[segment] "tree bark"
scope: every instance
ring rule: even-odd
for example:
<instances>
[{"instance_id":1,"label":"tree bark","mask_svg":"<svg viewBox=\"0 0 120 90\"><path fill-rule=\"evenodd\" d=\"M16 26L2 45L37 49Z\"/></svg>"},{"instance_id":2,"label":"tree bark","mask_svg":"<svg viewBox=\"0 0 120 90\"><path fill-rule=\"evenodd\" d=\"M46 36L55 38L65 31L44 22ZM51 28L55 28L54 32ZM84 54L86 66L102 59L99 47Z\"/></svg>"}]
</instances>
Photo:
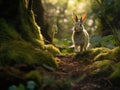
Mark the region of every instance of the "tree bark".
<instances>
[{"instance_id":1,"label":"tree bark","mask_svg":"<svg viewBox=\"0 0 120 90\"><path fill-rule=\"evenodd\" d=\"M35 19L37 23L41 28L41 32L44 38L44 40L46 44L51 43L52 43L52 39L49 35L48 32L49 28L49 24L46 20L45 22L44 13L45 11L43 7L42 2L41 0L34 0L33 3L33 10L35 14Z\"/></svg>"}]
</instances>

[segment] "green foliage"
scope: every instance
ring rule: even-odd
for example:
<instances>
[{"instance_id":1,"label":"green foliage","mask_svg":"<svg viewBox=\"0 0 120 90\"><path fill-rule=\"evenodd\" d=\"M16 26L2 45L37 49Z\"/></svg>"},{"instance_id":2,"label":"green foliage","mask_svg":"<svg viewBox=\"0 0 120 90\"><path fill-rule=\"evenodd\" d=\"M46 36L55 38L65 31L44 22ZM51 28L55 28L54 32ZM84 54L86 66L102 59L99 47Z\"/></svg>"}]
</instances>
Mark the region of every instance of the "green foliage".
<instances>
[{"instance_id":1,"label":"green foliage","mask_svg":"<svg viewBox=\"0 0 120 90\"><path fill-rule=\"evenodd\" d=\"M63 47L68 46L70 45L71 41L71 40L66 38L62 39L60 39L54 38L53 41L55 45Z\"/></svg>"},{"instance_id":2,"label":"green foliage","mask_svg":"<svg viewBox=\"0 0 120 90\"><path fill-rule=\"evenodd\" d=\"M91 46L92 48L97 47L104 47L112 49L116 47L117 43L115 38L114 35L109 35L101 37L100 35L94 35L96 36L92 36L90 42L91 40Z\"/></svg>"},{"instance_id":3,"label":"green foliage","mask_svg":"<svg viewBox=\"0 0 120 90\"><path fill-rule=\"evenodd\" d=\"M112 34L115 35L114 33L115 29L118 30L119 30L119 24L118 22L120 18L119 16L120 12L120 7L119 5L120 1L118 0L90 0L91 2L91 14L94 14L94 18L93 16L94 19L99 19L99 23L101 24L99 28L98 29L100 28L102 32L102 34L103 36Z\"/></svg>"},{"instance_id":4,"label":"green foliage","mask_svg":"<svg viewBox=\"0 0 120 90\"><path fill-rule=\"evenodd\" d=\"M74 50L74 48L72 47L62 47L61 50L62 53L65 54L72 54Z\"/></svg>"},{"instance_id":5,"label":"green foliage","mask_svg":"<svg viewBox=\"0 0 120 90\"><path fill-rule=\"evenodd\" d=\"M90 47L93 48L100 47L101 46L102 38L100 35L95 35L91 37L90 38L90 44L91 42Z\"/></svg>"},{"instance_id":6,"label":"green foliage","mask_svg":"<svg viewBox=\"0 0 120 90\"><path fill-rule=\"evenodd\" d=\"M117 42L113 36L116 36L114 32L117 31L119 31L119 26L120 26L118 22L119 22L120 16L119 18L120 12L120 7L119 5L120 1L118 0L87 0L87 2L83 0L73 0L63 1L55 0L57 1L51 0L43 2L44 7L47 13L49 13L49 15L51 15L48 21L49 21L51 27L54 26L52 25L56 25L58 29L58 33L54 36L59 40L53 40L59 45L63 45L68 46L72 42L62 41L67 38L67 39L71 39L71 35L72 31L71 28L73 27L74 23L72 17L72 13L74 12L81 16L82 13L85 12L87 13L87 18L85 22L84 22L86 30L89 32L90 36L98 34L104 36L109 35L111 36L103 37L102 41L100 41L100 44L96 42L91 43L94 45L98 44L97 47L98 46L103 46L111 48L114 48ZM52 29L51 28L48 30L52 31ZM99 41L98 38L97 40ZM109 38L109 42L108 40ZM46 17L47 19L47 16ZM108 44L109 43L111 44Z\"/></svg>"},{"instance_id":7,"label":"green foliage","mask_svg":"<svg viewBox=\"0 0 120 90\"><path fill-rule=\"evenodd\" d=\"M105 47L104 46L108 48L114 48L116 44L115 38L114 35L110 35L103 37L101 44L101 46Z\"/></svg>"}]
</instances>

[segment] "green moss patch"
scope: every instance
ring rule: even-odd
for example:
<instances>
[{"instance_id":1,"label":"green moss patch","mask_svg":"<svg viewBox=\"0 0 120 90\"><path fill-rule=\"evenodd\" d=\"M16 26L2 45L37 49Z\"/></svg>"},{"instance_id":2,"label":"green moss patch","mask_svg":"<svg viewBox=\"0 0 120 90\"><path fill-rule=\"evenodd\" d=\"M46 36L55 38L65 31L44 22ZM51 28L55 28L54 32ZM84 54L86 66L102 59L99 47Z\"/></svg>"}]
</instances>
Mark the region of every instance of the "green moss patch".
<instances>
[{"instance_id":1,"label":"green moss patch","mask_svg":"<svg viewBox=\"0 0 120 90\"><path fill-rule=\"evenodd\" d=\"M120 62L118 63L113 65L113 70L114 70L111 74L109 78L114 79L119 79L120 82Z\"/></svg>"},{"instance_id":2,"label":"green moss patch","mask_svg":"<svg viewBox=\"0 0 120 90\"><path fill-rule=\"evenodd\" d=\"M95 75L93 76L100 75L106 75L104 76L108 75L107 76L111 73L113 69L112 68L112 64L113 64L115 63L111 60L104 60L100 61L96 61L91 65L88 67L93 69L92 73L91 71L91 75Z\"/></svg>"},{"instance_id":3,"label":"green moss patch","mask_svg":"<svg viewBox=\"0 0 120 90\"><path fill-rule=\"evenodd\" d=\"M115 61L119 62L120 60L120 47L117 47L113 49L112 52L112 57L114 57Z\"/></svg>"},{"instance_id":4,"label":"green moss patch","mask_svg":"<svg viewBox=\"0 0 120 90\"><path fill-rule=\"evenodd\" d=\"M107 50L109 51L103 52L103 51L99 53L99 54L95 56L94 61L106 59L110 59L115 61L119 61L120 55L120 48L118 47L115 48L111 50Z\"/></svg>"},{"instance_id":5,"label":"green moss patch","mask_svg":"<svg viewBox=\"0 0 120 90\"><path fill-rule=\"evenodd\" d=\"M0 18L0 43L5 42L11 40L16 40L14 39L18 40L22 40L21 36L18 34L13 26L8 24L4 19Z\"/></svg>"},{"instance_id":6,"label":"green moss patch","mask_svg":"<svg viewBox=\"0 0 120 90\"><path fill-rule=\"evenodd\" d=\"M110 56L112 52L108 52L110 51L106 52L103 52L99 53L96 57L95 55L94 61L102 60L107 59L112 59L112 57Z\"/></svg>"},{"instance_id":7,"label":"green moss patch","mask_svg":"<svg viewBox=\"0 0 120 90\"><path fill-rule=\"evenodd\" d=\"M80 60L93 61L95 57L101 53L106 53L112 51L110 49L103 47L99 48L95 48L82 52L78 53L75 55L75 59Z\"/></svg>"},{"instance_id":8,"label":"green moss patch","mask_svg":"<svg viewBox=\"0 0 120 90\"><path fill-rule=\"evenodd\" d=\"M0 49L0 63L1 65L5 65L10 64L8 65L15 64L21 64L36 65L40 65L45 64L49 66L54 67L56 68L57 66L57 64L52 55L48 52L42 51L41 49L35 48L29 43L22 41L13 41L6 43L2 44L1 48Z\"/></svg>"},{"instance_id":9,"label":"green moss patch","mask_svg":"<svg viewBox=\"0 0 120 90\"><path fill-rule=\"evenodd\" d=\"M61 54L61 53L58 48L52 45L53 44L47 44L49 45L45 45L46 50L50 52L52 54Z\"/></svg>"}]
</instances>

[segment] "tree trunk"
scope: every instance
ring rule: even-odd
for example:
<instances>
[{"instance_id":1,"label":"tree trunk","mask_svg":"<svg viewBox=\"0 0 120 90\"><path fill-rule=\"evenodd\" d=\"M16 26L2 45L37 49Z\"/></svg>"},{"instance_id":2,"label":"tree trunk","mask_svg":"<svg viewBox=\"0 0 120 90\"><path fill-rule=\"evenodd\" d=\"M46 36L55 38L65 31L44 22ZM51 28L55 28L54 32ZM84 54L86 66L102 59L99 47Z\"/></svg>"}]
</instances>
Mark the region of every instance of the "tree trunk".
<instances>
[{"instance_id":1,"label":"tree trunk","mask_svg":"<svg viewBox=\"0 0 120 90\"><path fill-rule=\"evenodd\" d=\"M44 38L45 43L48 43L46 44L51 43L52 43L52 39L49 35L48 32L49 28L49 24L46 20L45 22L44 16L44 12L45 12L43 7L42 2L41 0L33 0L33 10L35 14L35 19L37 23L41 28L41 32Z\"/></svg>"},{"instance_id":2,"label":"tree trunk","mask_svg":"<svg viewBox=\"0 0 120 90\"><path fill-rule=\"evenodd\" d=\"M32 9L32 4L31 0L29 0L31 2L28 2L28 0L1 0L0 1L0 8L1 12L0 17L0 67L4 68L3 69L1 73L0 71L0 88L4 89L2 90L6 90L8 89L7 85L8 86L15 84L22 83L19 81L21 81L25 82L22 79L22 78L26 78L24 76L21 78L21 77L20 73L9 70L10 71L6 70L6 67L11 67L15 68L15 64L16 65L23 65L28 66L27 68L29 69L30 67L39 66L43 66L43 64L48 66L56 68L57 66L57 64L54 58L51 54L52 53L46 52L46 51L43 39L41 34L40 29L36 23L34 17L34 15L31 9ZM22 71L17 69L19 68L16 68L18 71ZM27 4L29 3L30 5ZM11 74L12 72L12 76ZM9 79L9 83L8 81Z\"/></svg>"}]
</instances>

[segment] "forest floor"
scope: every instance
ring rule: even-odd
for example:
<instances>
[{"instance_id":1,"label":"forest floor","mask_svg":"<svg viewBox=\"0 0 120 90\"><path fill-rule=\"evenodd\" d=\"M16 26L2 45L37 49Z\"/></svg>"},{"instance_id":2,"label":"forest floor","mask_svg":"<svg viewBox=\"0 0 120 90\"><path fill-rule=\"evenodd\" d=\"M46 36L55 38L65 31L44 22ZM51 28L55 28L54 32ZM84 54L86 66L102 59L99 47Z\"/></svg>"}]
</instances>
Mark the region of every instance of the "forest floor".
<instances>
[{"instance_id":1,"label":"forest floor","mask_svg":"<svg viewBox=\"0 0 120 90\"><path fill-rule=\"evenodd\" d=\"M8 86L12 84L12 85L17 81L19 83L22 81L23 84L25 79L22 80L22 75L24 77L27 73L31 72L31 70L36 70L43 76L48 76L50 77L46 79L48 80L44 82L41 90L120 90L120 87L117 87L112 84L108 79L101 75L99 75L96 77L90 75L90 72L94 69L88 68L92 63L85 63L87 62L83 60L79 61L74 58L74 55L55 55L54 57L56 58L59 65L58 69L54 71L53 71L36 66L35 68L31 68L28 66L22 65L12 66L5 69L6 68L0 68L1 72L2 72L6 74L2 75L1 73L2 80L0 80L0 87L2 88L6 88L6 86L4 86L7 82ZM63 82L61 83L58 83L58 87L61 84L62 86L63 84L62 89L56 89L57 85L55 84L55 88L50 86L49 85L51 84L50 83L53 83L53 84L57 82L55 81L61 82L63 79ZM50 82L47 82L52 79L50 78L54 76L55 78L55 80L54 81L49 83ZM14 75L16 71L17 69L18 74ZM18 70L19 68L20 72L19 74ZM49 84L48 86L44 84ZM8 89L4 89L2 90L6 90ZM10 74L9 76L7 75ZM11 79L11 83L10 81ZM4 72L3 71L4 69ZM13 79L14 78L16 79ZM68 89L65 89L66 88Z\"/></svg>"},{"instance_id":2,"label":"forest floor","mask_svg":"<svg viewBox=\"0 0 120 90\"><path fill-rule=\"evenodd\" d=\"M81 62L77 60L75 60L74 56L70 55L58 55L54 57L58 58L59 68L59 69L56 75L57 75L58 79L62 78L66 78L70 77L71 79L71 90L120 90L120 88L118 87L114 87L110 81L103 76L98 76L96 77L90 76L90 72L92 71L91 68L85 68L88 67L93 63L86 63L86 61L81 61Z\"/></svg>"}]
</instances>

